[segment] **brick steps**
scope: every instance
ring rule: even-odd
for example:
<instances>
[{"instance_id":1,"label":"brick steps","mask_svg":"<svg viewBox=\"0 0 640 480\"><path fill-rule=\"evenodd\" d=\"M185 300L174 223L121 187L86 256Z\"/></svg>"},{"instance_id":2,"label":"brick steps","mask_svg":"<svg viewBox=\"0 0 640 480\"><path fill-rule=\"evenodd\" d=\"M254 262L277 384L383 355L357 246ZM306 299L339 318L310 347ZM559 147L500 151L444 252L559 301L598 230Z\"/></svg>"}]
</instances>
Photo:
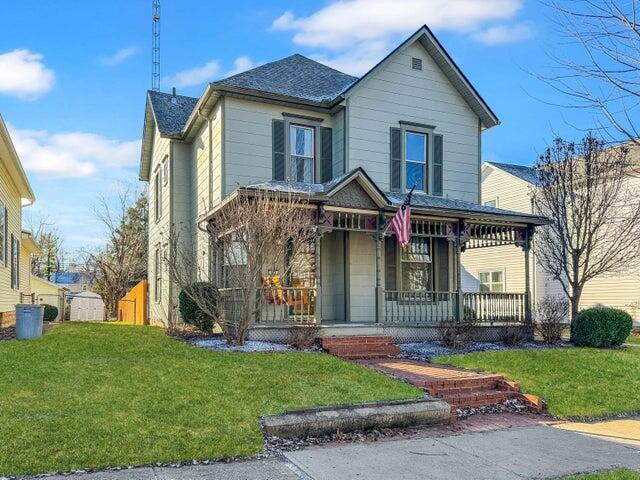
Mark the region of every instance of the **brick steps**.
<instances>
[{"instance_id":1,"label":"brick steps","mask_svg":"<svg viewBox=\"0 0 640 480\"><path fill-rule=\"evenodd\" d=\"M393 343L393 338L389 336L347 336L345 337L325 337L321 339L321 345L324 350L333 355L348 359L361 359L385 357L398 355L401 351L399 347Z\"/></svg>"}]
</instances>

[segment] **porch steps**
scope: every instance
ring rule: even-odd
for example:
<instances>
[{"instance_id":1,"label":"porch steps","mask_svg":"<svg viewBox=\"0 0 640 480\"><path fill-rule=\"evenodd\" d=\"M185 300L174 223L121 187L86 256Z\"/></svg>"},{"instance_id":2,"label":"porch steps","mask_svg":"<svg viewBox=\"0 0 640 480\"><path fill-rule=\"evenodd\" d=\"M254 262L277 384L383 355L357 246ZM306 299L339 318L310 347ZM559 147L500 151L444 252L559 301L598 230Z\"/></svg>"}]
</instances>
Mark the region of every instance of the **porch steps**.
<instances>
[{"instance_id":1,"label":"porch steps","mask_svg":"<svg viewBox=\"0 0 640 480\"><path fill-rule=\"evenodd\" d=\"M475 408L500 404L509 399L514 398L520 399L529 406L531 410L540 413L543 408L543 403L539 398L531 395L521 394L518 383L507 381L503 376L494 374L483 374L460 369L411 360L397 359L365 361L361 362L370 367L404 380L424 390L432 396L443 400L451 405L454 417L457 409Z\"/></svg>"},{"instance_id":2,"label":"porch steps","mask_svg":"<svg viewBox=\"0 0 640 480\"><path fill-rule=\"evenodd\" d=\"M348 359L362 359L386 357L400 354L400 348L394 344L392 336L334 336L321 338L321 345L324 350L333 355Z\"/></svg>"}]
</instances>

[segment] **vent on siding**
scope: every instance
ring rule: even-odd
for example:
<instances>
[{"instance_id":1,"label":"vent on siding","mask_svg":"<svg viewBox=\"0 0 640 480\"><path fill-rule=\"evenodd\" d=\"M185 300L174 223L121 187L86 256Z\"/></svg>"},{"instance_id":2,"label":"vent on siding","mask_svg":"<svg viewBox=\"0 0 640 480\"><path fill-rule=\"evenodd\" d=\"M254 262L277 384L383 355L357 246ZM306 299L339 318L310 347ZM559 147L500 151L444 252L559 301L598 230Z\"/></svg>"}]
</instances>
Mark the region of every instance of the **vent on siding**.
<instances>
[{"instance_id":1,"label":"vent on siding","mask_svg":"<svg viewBox=\"0 0 640 480\"><path fill-rule=\"evenodd\" d=\"M411 61L411 65L412 69L417 70L422 70L422 59L418 58L412 57Z\"/></svg>"}]
</instances>

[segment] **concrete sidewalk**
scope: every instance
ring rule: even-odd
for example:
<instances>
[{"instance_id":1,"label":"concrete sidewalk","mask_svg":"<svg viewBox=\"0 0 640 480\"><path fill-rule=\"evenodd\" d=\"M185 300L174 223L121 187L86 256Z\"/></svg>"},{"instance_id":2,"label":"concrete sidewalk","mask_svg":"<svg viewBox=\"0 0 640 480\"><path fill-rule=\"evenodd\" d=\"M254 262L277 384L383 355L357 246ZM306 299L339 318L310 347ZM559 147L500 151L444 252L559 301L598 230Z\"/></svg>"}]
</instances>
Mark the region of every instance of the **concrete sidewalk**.
<instances>
[{"instance_id":1,"label":"concrete sidewalk","mask_svg":"<svg viewBox=\"0 0 640 480\"><path fill-rule=\"evenodd\" d=\"M397 480L427 479L444 480L473 479L501 480L531 478L554 478L572 474L623 468L640 470L640 447L632 442L619 444L621 435L613 441L607 437L593 437L594 431L587 434L547 425L534 425L488 431L398 440L393 439L370 443L322 446L288 453L284 459L253 460L241 462L188 466L179 468L153 467L67 476L52 476L46 480L206 480L269 480L273 479L338 480Z\"/></svg>"}]
</instances>

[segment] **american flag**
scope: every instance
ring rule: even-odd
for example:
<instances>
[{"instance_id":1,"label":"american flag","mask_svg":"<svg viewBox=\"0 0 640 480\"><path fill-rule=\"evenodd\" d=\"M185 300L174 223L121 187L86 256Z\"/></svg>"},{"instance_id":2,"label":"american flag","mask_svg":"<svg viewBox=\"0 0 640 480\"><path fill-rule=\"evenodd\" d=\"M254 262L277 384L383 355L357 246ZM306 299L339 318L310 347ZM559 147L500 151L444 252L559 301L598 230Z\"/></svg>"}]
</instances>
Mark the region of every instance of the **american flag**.
<instances>
[{"instance_id":1,"label":"american flag","mask_svg":"<svg viewBox=\"0 0 640 480\"><path fill-rule=\"evenodd\" d=\"M411 199L412 194L415 188L415 185L408 194L404 202L391 221L391 228L394 232L401 247L404 247L410 243L411 227L410 219Z\"/></svg>"}]
</instances>

